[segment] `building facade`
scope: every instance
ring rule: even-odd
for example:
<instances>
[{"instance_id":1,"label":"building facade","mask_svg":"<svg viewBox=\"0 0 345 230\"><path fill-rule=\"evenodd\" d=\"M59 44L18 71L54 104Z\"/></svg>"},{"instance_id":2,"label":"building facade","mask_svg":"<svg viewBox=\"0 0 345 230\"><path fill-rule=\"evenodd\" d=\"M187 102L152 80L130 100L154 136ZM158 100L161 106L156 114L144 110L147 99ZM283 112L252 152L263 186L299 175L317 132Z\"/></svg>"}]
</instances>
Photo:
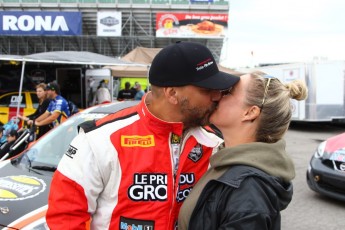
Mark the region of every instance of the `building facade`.
<instances>
[{"instance_id":1,"label":"building facade","mask_svg":"<svg viewBox=\"0 0 345 230\"><path fill-rule=\"evenodd\" d=\"M88 51L114 57L121 57L138 46L150 48L162 48L178 40L185 40L199 42L209 47L218 62L220 56L224 38L226 37L229 6L229 2L224 0L0 0L1 17L0 44L0 54L25 55L35 53L54 51ZM67 34L63 33L65 28L75 27L71 33ZM112 29L113 25L121 29ZM64 22L64 17L69 19Z\"/></svg>"}]
</instances>

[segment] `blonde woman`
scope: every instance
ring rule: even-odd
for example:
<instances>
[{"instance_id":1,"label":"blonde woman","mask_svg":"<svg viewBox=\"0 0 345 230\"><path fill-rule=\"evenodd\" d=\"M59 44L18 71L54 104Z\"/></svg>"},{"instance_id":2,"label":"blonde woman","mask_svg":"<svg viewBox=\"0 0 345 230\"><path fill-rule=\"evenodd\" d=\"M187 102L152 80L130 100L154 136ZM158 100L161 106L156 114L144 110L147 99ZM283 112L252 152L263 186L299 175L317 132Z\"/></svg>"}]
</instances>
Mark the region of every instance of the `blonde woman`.
<instances>
[{"instance_id":1,"label":"blonde woman","mask_svg":"<svg viewBox=\"0 0 345 230\"><path fill-rule=\"evenodd\" d=\"M288 128L292 114L290 99L304 100L307 96L307 89L305 83L297 80L286 84L282 83L276 78L262 74L247 74L240 77L239 83L234 86L229 95L222 98L216 111L211 115L210 120L221 132L223 136L225 147L210 158L210 168L194 187L182 206L179 216L179 230L194 229L204 230L227 229L244 229L248 230L255 229L276 230L280 229L281 222L280 211L286 208L292 199L293 187L291 182L295 175L294 164L285 150L285 142L283 137Z\"/></svg>"},{"instance_id":2,"label":"blonde woman","mask_svg":"<svg viewBox=\"0 0 345 230\"><path fill-rule=\"evenodd\" d=\"M17 116L21 119L25 121L34 120L46 111L49 105L50 101L47 97L46 86L46 84L45 83L41 83L36 86L36 93L39 100L39 105L35 112L35 113L32 114L26 117L27 116ZM38 129L38 133L36 139L37 139L43 135L51 129L52 128L48 125L43 125L45 126L39 126Z\"/></svg>"}]
</instances>

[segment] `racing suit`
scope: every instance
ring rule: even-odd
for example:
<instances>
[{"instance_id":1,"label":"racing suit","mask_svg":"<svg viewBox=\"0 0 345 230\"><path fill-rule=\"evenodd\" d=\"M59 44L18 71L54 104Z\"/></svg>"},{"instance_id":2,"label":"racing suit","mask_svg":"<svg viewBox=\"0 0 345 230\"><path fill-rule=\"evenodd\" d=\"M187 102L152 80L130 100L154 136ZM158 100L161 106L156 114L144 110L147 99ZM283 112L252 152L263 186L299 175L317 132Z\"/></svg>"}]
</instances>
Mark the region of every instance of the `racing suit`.
<instances>
[{"instance_id":1,"label":"racing suit","mask_svg":"<svg viewBox=\"0 0 345 230\"><path fill-rule=\"evenodd\" d=\"M55 173L52 181L46 218L50 229L85 229L87 221L91 219L91 229L126 229L159 230L176 229L179 209L192 188L209 166L209 157L223 141L218 136L202 127L194 128L183 132L183 124L179 122L165 122L153 116L148 110L144 102L146 95L141 102L136 106L119 111L93 123L83 127L77 137L72 141L68 151L64 155Z\"/></svg>"}]
</instances>

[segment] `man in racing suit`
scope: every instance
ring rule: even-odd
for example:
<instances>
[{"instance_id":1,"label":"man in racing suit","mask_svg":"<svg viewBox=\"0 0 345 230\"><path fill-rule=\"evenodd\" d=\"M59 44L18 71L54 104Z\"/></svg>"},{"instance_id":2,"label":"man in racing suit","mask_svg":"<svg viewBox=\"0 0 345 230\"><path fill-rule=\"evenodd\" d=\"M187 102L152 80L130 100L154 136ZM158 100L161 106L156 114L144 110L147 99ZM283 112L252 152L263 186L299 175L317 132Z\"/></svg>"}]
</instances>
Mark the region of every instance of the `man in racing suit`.
<instances>
[{"instance_id":1,"label":"man in racing suit","mask_svg":"<svg viewBox=\"0 0 345 230\"><path fill-rule=\"evenodd\" d=\"M209 130L200 126L208 125L208 118L215 108L222 95L221 89L227 92L240 78L219 71L211 52L201 44L189 42L179 42L163 49L157 54L152 63L149 74L152 91L146 94L138 105L107 116L99 120L82 124L80 133L73 141L61 161L52 181L46 218L50 229L86 229L90 220L91 229L121 229L164 230L177 228L178 211L194 185L208 168L210 155L222 143L222 139Z\"/></svg>"}]
</instances>

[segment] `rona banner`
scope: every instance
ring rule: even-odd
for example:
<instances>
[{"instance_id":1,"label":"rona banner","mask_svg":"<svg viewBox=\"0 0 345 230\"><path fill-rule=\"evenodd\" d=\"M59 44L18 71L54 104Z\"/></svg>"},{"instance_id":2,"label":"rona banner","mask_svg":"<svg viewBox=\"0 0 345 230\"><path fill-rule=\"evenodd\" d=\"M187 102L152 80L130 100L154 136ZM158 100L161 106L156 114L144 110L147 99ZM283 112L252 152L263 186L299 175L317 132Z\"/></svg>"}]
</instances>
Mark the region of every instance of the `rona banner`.
<instances>
[{"instance_id":1,"label":"rona banner","mask_svg":"<svg viewBox=\"0 0 345 230\"><path fill-rule=\"evenodd\" d=\"M23 36L30 35L74 35L82 35L82 17L81 12L59 12L37 11L38 12L30 11L5 11L0 13L0 22L1 26L0 31L0 35L19 35Z\"/></svg>"}]
</instances>

